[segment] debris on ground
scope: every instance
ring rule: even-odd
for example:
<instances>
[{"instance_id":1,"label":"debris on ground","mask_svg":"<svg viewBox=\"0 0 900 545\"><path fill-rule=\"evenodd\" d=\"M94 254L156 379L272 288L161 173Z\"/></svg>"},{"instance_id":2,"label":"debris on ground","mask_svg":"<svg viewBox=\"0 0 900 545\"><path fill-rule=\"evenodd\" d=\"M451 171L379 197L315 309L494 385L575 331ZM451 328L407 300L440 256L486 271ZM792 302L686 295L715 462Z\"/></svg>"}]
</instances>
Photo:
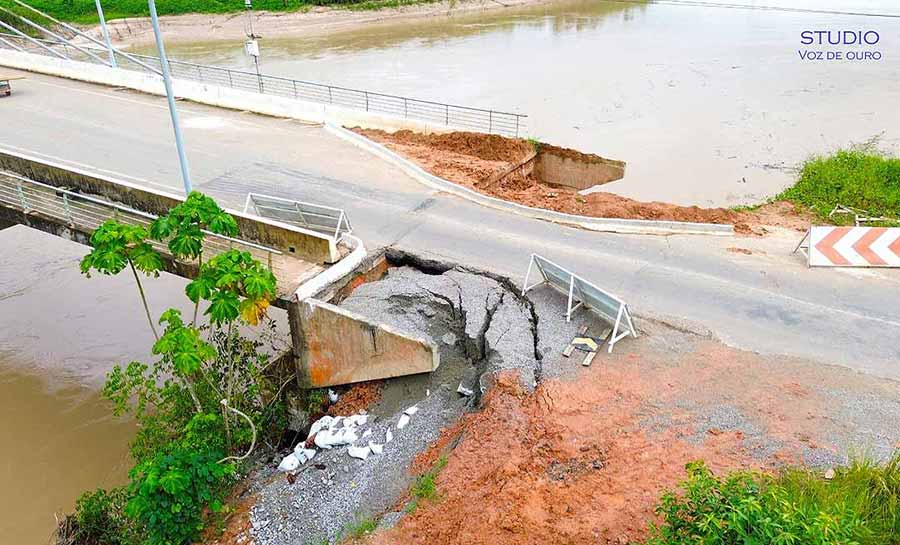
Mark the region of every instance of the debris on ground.
<instances>
[{"instance_id":1,"label":"debris on ground","mask_svg":"<svg viewBox=\"0 0 900 545\"><path fill-rule=\"evenodd\" d=\"M596 192L584 195L572 188L544 184L529 176L510 176L495 184L493 178L522 160L533 149L527 141L495 135L461 132L426 135L405 130L392 133L380 130L354 128L353 130L405 157L432 174L485 194L532 207L592 217L730 224L734 225L736 233L761 236L768 232L765 227L774 226L801 231L806 230L814 218L813 214L799 211L791 202L772 202L747 210L685 206L661 202L644 202L605 192Z\"/></svg>"},{"instance_id":2,"label":"debris on ground","mask_svg":"<svg viewBox=\"0 0 900 545\"><path fill-rule=\"evenodd\" d=\"M727 347L715 340L678 331L663 325L645 325L650 330L640 339L572 378L544 379L535 391L529 394L513 376L504 375L484 397L482 411L467 415L422 456L419 472L459 438L437 480L437 500L421 502L392 528L368 537L369 544L384 545L515 544L519 545L629 543L645 538L660 494L685 478L684 464L702 458L716 473L737 469L776 470L783 463L801 463L823 469L844 463L850 450L864 444L876 459L889 456L900 435L893 423L900 417L900 384L863 375L847 369L780 356L763 356Z\"/></svg>"}]
</instances>

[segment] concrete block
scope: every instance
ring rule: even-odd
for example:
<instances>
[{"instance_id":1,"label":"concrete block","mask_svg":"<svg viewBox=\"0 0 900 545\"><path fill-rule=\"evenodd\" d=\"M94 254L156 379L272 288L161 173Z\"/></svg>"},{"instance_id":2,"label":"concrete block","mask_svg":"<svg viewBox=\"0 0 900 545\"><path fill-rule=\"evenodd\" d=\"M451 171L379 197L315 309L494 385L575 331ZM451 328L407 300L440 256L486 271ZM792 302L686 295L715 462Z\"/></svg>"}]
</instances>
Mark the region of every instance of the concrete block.
<instances>
[{"instance_id":1,"label":"concrete block","mask_svg":"<svg viewBox=\"0 0 900 545\"><path fill-rule=\"evenodd\" d=\"M298 374L302 385L315 388L409 375L434 371L439 366L439 348L430 340L401 332L389 326L375 322L363 316L315 299L307 299L299 304L300 346L298 352Z\"/></svg>"},{"instance_id":2,"label":"concrete block","mask_svg":"<svg viewBox=\"0 0 900 545\"><path fill-rule=\"evenodd\" d=\"M534 163L533 172L535 178L544 183L570 187L579 190L583 190L598 185L621 179L625 176L625 162L603 158L597 155L581 153L575 150L564 148L542 143Z\"/></svg>"}]
</instances>

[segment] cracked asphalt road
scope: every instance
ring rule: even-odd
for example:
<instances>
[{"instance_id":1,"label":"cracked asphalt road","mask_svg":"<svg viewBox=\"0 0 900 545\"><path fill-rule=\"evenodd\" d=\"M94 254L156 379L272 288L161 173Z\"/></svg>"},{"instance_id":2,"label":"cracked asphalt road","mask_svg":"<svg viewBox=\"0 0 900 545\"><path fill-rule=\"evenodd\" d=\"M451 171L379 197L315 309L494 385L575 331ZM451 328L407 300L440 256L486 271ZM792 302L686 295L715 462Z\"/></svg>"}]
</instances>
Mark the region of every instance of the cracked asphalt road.
<instances>
[{"instance_id":1,"label":"cracked asphalt road","mask_svg":"<svg viewBox=\"0 0 900 545\"><path fill-rule=\"evenodd\" d=\"M395 168L325 133L320 127L181 102L181 110L195 187L234 207L240 207L248 190L346 208L358 234L371 246L390 245L494 271L522 281L530 252L540 253L624 298L638 316L658 316L700 324L734 347L765 353L782 354L842 365L876 376L900 380L900 271L879 270L851 271L807 269L801 257L789 254L802 234L781 231L763 239L720 237L662 237L617 235L584 231L489 209L422 187ZM0 102L4 130L1 146L143 184L177 190L181 187L164 99L29 73L10 100ZM725 251L734 245L751 250L751 256Z\"/></svg>"}]
</instances>

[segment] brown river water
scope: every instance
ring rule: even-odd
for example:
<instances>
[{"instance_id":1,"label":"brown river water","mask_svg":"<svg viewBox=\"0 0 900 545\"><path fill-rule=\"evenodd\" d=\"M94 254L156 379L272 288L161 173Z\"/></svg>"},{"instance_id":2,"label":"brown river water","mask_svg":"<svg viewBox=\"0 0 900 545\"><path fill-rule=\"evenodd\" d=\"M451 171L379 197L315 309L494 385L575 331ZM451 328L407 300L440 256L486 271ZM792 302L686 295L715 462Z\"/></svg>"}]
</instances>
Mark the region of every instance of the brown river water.
<instances>
[{"instance_id":1,"label":"brown river water","mask_svg":"<svg viewBox=\"0 0 900 545\"><path fill-rule=\"evenodd\" d=\"M900 4L895 0L662 0L657 3L592 0L566 0L545 5L373 24L329 34L266 39L266 27L253 27L262 37L262 72L438 101L529 114L527 134L544 140L629 162L625 178L603 188L636 199L705 205L735 205L761 201L793 182L795 166L807 157L880 136L881 146L900 153ZM171 57L253 70L240 40L168 44ZM802 31L877 31L880 42L872 47L803 45ZM803 60L799 53L803 51L880 54L882 60ZM778 5L791 8L879 13L893 18L763 9ZM709 4L749 4L753 9L739 9Z\"/></svg>"},{"instance_id":2,"label":"brown river water","mask_svg":"<svg viewBox=\"0 0 900 545\"><path fill-rule=\"evenodd\" d=\"M46 543L55 525L54 514L70 512L77 497L86 490L124 483L131 464L126 447L135 430L132 422L111 416L110 405L98 395L106 373L114 364L149 358L152 338L142 313L139 297L129 277L81 276L77 265L87 248L20 225L0 230L0 428L0 543L19 544ZM150 300L158 310L181 303L184 280L167 274L148 283Z\"/></svg>"}]
</instances>

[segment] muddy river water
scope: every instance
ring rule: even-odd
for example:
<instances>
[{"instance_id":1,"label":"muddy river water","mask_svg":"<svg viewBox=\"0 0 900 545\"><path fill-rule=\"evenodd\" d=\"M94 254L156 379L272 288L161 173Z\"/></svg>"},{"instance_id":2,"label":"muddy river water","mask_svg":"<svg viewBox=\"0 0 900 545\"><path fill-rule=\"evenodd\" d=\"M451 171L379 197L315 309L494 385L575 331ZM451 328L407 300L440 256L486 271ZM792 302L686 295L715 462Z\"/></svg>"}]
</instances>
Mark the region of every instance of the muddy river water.
<instances>
[{"instance_id":1,"label":"muddy river water","mask_svg":"<svg viewBox=\"0 0 900 545\"><path fill-rule=\"evenodd\" d=\"M666 0L656 3L591 0L575 0L539 6L493 10L484 13L378 23L332 34L266 39L266 27L254 29L262 36L262 72L441 101L529 114L528 135L628 162L627 177L604 188L633 198L705 205L733 205L763 200L792 182L792 168L808 156L881 136L881 146L900 151L900 6L895 0L688 1ZM175 58L252 69L239 41L170 44L169 53ZM802 31L877 31L879 42L871 46L802 44ZM780 5L795 10L849 11L888 15L880 17L765 9ZM846 60L875 52L880 60ZM721 4L750 4L754 9L738 9ZM828 53L841 52L843 60L827 60ZM823 61L814 54L800 58L804 51L823 52Z\"/></svg>"},{"instance_id":2,"label":"muddy river water","mask_svg":"<svg viewBox=\"0 0 900 545\"><path fill-rule=\"evenodd\" d=\"M152 337L142 316L138 295L126 276L111 278L98 275L88 280L80 275L77 264L87 248L19 225L0 230L0 421L0 543L46 544L54 525L54 513L70 512L78 495L99 486L110 486L124 483L130 464L126 446L135 429L131 422L111 416L109 405L99 395L107 371L115 364L148 358ZM184 280L166 275L149 283L157 306L180 304Z\"/></svg>"}]
</instances>

